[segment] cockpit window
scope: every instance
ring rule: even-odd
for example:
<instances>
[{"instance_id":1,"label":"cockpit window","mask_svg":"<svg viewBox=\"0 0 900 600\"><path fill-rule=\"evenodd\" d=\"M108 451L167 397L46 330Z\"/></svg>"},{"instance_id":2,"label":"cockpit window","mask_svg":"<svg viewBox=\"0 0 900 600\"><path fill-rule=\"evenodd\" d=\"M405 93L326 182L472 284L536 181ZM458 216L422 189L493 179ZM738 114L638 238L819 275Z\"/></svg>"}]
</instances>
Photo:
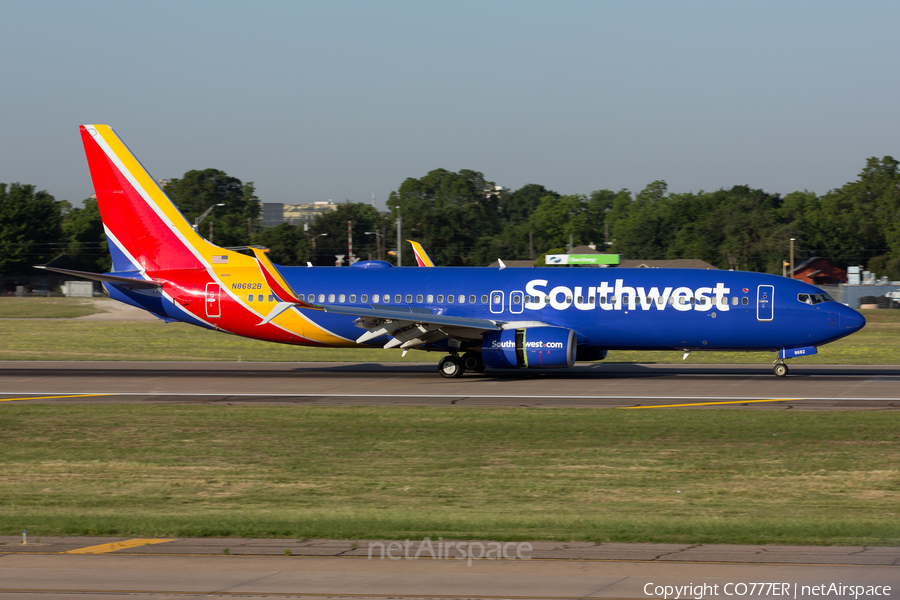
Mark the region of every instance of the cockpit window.
<instances>
[{"instance_id":1,"label":"cockpit window","mask_svg":"<svg viewBox=\"0 0 900 600\"><path fill-rule=\"evenodd\" d=\"M812 305L818 304L824 302L833 302L834 300L830 295L826 293L820 294L798 294L798 301Z\"/></svg>"}]
</instances>

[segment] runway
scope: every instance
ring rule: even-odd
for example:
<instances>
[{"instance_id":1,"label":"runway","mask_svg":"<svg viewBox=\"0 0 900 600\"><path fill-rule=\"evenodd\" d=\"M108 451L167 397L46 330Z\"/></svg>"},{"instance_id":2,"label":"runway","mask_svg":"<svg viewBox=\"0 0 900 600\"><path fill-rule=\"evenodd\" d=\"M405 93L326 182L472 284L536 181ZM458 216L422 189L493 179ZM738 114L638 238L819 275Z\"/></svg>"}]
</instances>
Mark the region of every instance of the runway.
<instances>
[{"instance_id":1,"label":"runway","mask_svg":"<svg viewBox=\"0 0 900 600\"><path fill-rule=\"evenodd\" d=\"M79 598L245 597L356 598L494 598L543 599L606 598L656 598L662 596L666 586L705 585L703 598L768 598L776 595L803 598L816 597L803 588L827 584L881 586L879 598L896 598L900 574L900 548L829 547L825 548L658 544L609 544L538 542L519 559L510 548L510 560L441 559L424 553L423 558L407 560L401 551L391 561L375 551L369 559L368 542L344 540L273 540L217 539L131 540L156 544L131 547L121 538L48 538L33 546L17 546L15 538L5 537L0 548L0 596L30 598L75 596ZM409 557L418 550L414 542Z\"/></svg>"},{"instance_id":2,"label":"runway","mask_svg":"<svg viewBox=\"0 0 900 600\"><path fill-rule=\"evenodd\" d=\"M481 374L469 373L458 379L440 378L434 365L327 363L18 362L0 362L0 403L127 403L264 404L428 406L654 408L675 407L804 410L900 410L900 368L893 366L793 366L788 378L775 378L767 366L741 365L672 365L588 364L558 371L487 371Z\"/></svg>"}]
</instances>

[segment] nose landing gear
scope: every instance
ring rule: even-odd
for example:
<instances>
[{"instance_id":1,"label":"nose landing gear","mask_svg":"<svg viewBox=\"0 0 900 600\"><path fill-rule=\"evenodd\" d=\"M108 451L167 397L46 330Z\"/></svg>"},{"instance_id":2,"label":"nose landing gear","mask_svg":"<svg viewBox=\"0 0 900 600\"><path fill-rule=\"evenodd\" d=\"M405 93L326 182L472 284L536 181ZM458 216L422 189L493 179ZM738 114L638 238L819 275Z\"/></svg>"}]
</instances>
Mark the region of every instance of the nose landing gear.
<instances>
[{"instance_id":1,"label":"nose landing gear","mask_svg":"<svg viewBox=\"0 0 900 600\"><path fill-rule=\"evenodd\" d=\"M785 359L778 359L774 365L773 370L776 377L785 377L789 373L789 369L787 365L782 361Z\"/></svg>"}]
</instances>

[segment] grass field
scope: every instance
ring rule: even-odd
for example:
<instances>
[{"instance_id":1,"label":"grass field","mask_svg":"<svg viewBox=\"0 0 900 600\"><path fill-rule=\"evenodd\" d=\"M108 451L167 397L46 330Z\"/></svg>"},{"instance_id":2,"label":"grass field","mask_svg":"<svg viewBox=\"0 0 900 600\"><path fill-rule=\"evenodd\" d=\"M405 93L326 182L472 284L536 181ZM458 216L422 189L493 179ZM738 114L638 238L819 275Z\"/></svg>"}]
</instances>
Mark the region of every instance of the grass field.
<instances>
[{"instance_id":1,"label":"grass field","mask_svg":"<svg viewBox=\"0 0 900 600\"><path fill-rule=\"evenodd\" d=\"M147 536L232 536L308 538L463 538L722 543L900 545L900 412L831 412L551 409L240 407L3 404L0 408L0 490L0 532L5 533Z\"/></svg>"},{"instance_id":2,"label":"grass field","mask_svg":"<svg viewBox=\"0 0 900 600\"><path fill-rule=\"evenodd\" d=\"M52 297L48 298L34 297L23 298L15 297L0 297L0 319L19 318L43 318L66 319L85 316L102 312L93 299L85 298Z\"/></svg>"},{"instance_id":3,"label":"grass field","mask_svg":"<svg viewBox=\"0 0 900 600\"><path fill-rule=\"evenodd\" d=\"M162 322L84 321L59 318L52 320L0 320L0 339L5 340L0 350L0 360L113 360L236 361L283 361L298 362L313 361L384 362L436 362L441 357L440 353L412 352L402 359L400 350L307 348L268 343L236 337L183 324L166 324ZM864 313L869 323L863 330L847 338L820 348L818 355L793 359L791 365L814 364L900 364L900 310L874 310ZM14 299L0 299L0 317L15 313L35 315L51 314L60 315L65 311L97 310L77 303L67 305L34 303L76 299L46 299L24 299L32 308L17 307ZM775 358L773 353L693 352L685 364L714 364L731 363L768 364ZM612 351L606 362L682 363L682 352L622 352Z\"/></svg>"}]
</instances>

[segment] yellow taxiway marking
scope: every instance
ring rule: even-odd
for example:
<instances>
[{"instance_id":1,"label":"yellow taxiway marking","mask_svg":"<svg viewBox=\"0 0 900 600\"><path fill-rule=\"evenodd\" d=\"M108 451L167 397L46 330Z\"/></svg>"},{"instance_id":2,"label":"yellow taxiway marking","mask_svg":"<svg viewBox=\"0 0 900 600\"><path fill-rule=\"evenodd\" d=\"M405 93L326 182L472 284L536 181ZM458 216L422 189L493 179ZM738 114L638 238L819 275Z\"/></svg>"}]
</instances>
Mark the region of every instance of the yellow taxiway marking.
<instances>
[{"instance_id":1,"label":"yellow taxiway marking","mask_svg":"<svg viewBox=\"0 0 900 600\"><path fill-rule=\"evenodd\" d=\"M0 402L11 401L31 400L44 399L66 398L83 397L92 397L103 396L116 395L114 394L80 394L78 395L48 396L40 397L12 398L0 398Z\"/></svg>"},{"instance_id":2,"label":"yellow taxiway marking","mask_svg":"<svg viewBox=\"0 0 900 600\"><path fill-rule=\"evenodd\" d=\"M156 544L174 541L176 539L133 539L124 541L104 544L77 549L66 551L67 554L103 554L116 551L145 545Z\"/></svg>"},{"instance_id":3,"label":"yellow taxiway marking","mask_svg":"<svg viewBox=\"0 0 900 600\"><path fill-rule=\"evenodd\" d=\"M735 404L740 404L766 402L790 401L792 399L761 399L757 400L748 400L728 401L680 404L660 405L633 406L631 407L617 407L621 409L635 409L658 408L683 407L712 405Z\"/></svg>"}]
</instances>

